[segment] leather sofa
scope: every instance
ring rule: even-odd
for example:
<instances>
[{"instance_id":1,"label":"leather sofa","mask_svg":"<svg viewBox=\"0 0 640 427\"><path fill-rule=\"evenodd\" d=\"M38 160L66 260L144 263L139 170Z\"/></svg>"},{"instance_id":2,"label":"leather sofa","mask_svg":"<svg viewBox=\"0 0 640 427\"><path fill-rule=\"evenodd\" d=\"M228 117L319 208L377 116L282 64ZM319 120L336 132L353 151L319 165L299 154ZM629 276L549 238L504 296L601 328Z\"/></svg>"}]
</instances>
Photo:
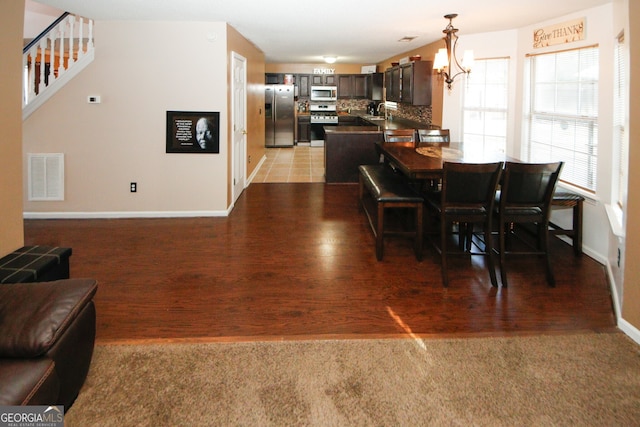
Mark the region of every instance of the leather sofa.
<instances>
[{"instance_id":1,"label":"leather sofa","mask_svg":"<svg viewBox=\"0 0 640 427\"><path fill-rule=\"evenodd\" d=\"M75 400L86 378L93 353L96 327L96 313L93 298L97 290L97 282L92 279L66 279L48 282L4 284L0 286L0 405L63 405L67 410Z\"/></svg>"}]
</instances>

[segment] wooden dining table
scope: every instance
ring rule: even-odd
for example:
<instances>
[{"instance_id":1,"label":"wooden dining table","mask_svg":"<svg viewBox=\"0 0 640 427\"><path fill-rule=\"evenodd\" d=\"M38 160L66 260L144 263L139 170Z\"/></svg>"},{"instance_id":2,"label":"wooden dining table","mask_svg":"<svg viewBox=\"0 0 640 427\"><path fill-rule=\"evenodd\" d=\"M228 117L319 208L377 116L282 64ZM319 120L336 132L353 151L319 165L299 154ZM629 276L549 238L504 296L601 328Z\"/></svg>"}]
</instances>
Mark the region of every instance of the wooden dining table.
<instances>
[{"instance_id":1,"label":"wooden dining table","mask_svg":"<svg viewBox=\"0 0 640 427\"><path fill-rule=\"evenodd\" d=\"M404 175L413 180L424 180L441 178L444 162L473 163L485 163L513 161L518 161L517 159L507 156L505 152L484 150L482 146L475 144L466 144L458 142L441 143L429 146L416 148L413 143L395 143L391 144L382 142L379 145L380 151L388 161L397 167Z\"/></svg>"}]
</instances>

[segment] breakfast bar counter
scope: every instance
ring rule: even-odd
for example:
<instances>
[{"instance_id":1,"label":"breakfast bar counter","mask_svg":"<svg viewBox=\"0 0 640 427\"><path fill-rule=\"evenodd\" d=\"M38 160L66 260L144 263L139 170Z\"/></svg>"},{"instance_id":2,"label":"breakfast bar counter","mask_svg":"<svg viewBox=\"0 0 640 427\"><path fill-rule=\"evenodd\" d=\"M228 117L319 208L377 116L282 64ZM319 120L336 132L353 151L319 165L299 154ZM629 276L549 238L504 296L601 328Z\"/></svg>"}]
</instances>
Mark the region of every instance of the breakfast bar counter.
<instances>
[{"instance_id":1,"label":"breakfast bar counter","mask_svg":"<svg viewBox=\"0 0 640 427\"><path fill-rule=\"evenodd\" d=\"M376 143L382 141L384 133L376 126L326 126L325 131L325 183L358 183L358 166L362 164L374 164L379 162L379 155L376 148Z\"/></svg>"}]
</instances>

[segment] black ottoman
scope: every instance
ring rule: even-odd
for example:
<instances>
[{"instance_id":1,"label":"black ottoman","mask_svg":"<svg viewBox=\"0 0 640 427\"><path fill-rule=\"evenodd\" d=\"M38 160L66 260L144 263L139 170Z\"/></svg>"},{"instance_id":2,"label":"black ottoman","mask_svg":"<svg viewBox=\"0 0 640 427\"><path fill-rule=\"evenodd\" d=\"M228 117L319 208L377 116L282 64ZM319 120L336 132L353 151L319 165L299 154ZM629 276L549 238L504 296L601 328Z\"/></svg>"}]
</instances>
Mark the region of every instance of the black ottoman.
<instances>
[{"instance_id":1,"label":"black ottoman","mask_svg":"<svg viewBox=\"0 0 640 427\"><path fill-rule=\"evenodd\" d=\"M43 246L25 246L5 256L0 259L0 284L11 283L40 282L68 279L70 275L69 264L69 258L73 252L70 248Z\"/></svg>"}]
</instances>

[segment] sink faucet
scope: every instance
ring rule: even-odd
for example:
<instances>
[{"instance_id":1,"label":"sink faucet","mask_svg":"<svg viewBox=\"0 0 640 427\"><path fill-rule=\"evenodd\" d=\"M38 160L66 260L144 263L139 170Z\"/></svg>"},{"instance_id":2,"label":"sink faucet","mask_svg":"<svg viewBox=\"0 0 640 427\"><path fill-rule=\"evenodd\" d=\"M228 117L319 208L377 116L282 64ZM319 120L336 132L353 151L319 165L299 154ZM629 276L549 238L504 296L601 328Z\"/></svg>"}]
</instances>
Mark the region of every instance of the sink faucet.
<instances>
[{"instance_id":1,"label":"sink faucet","mask_svg":"<svg viewBox=\"0 0 640 427\"><path fill-rule=\"evenodd\" d=\"M385 107L385 104L382 101L379 105L378 103L377 111L377 115L380 115L380 109L383 107ZM387 109L385 108L385 121L386 119L387 113Z\"/></svg>"}]
</instances>

